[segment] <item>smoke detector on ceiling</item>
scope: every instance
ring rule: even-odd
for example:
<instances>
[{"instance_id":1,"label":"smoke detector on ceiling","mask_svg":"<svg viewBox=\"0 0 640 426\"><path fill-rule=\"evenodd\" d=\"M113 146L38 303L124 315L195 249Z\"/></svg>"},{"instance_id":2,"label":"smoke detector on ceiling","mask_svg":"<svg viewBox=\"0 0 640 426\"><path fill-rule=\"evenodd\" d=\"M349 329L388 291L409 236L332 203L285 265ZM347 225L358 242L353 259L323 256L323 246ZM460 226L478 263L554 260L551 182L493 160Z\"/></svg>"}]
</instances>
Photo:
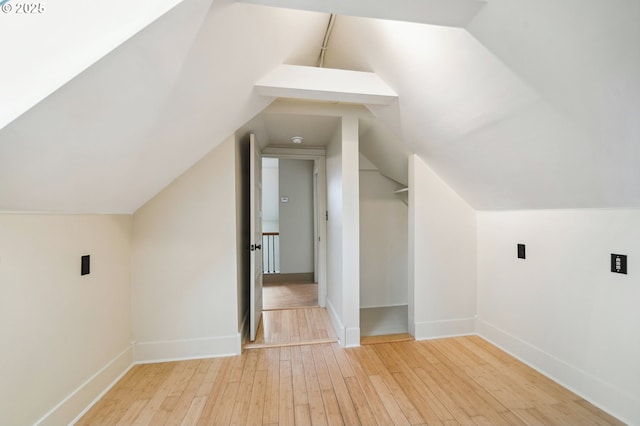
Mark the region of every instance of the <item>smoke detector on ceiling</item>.
<instances>
[{"instance_id":1,"label":"smoke detector on ceiling","mask_svg":"<svg viewBox=\"0 0 640 426\"><path fill-rule=\"evenodd\" d=\"M295 136L291 138L291 141L295 144L301 144L304 138L300 136Z\"/></svg>"}]
</instances>

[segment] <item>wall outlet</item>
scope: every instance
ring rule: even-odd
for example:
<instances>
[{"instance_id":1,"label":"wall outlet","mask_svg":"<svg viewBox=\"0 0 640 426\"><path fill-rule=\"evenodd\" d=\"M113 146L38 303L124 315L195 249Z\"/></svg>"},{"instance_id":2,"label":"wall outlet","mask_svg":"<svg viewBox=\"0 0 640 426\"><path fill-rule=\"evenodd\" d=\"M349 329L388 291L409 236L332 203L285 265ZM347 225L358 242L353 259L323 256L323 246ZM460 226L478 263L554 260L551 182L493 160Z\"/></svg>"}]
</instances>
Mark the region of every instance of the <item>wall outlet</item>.
<instances>
[{"instance_id":1,"label":"wall outlet","mask_svg":"<svg viewBox=\"0 0 640 426\"><path fill-rule=\"evenodd\" d=\"M611 272L623 274L627 274L627 255L615 254L611 254Z\"/></svg>"}]
</instances>

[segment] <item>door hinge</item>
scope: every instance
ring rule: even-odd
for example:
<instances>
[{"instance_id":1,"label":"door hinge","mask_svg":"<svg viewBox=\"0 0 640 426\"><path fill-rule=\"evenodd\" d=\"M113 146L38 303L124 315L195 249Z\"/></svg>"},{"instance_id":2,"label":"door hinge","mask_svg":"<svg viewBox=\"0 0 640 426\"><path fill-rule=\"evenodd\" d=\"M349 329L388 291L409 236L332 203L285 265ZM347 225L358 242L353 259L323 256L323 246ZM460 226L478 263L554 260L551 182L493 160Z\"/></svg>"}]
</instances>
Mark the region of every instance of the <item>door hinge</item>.
<instances>
[{"instance_id":1,"label":"door hinge","mask_svg":"<svg viewBox=\"0 0 640 426\"><path fill-rule=\"evenodd\" d=\"M328 221L328 211L324 212L326 213L325 217L326 215L326 221Z\"/></svg>"}]
</instances>

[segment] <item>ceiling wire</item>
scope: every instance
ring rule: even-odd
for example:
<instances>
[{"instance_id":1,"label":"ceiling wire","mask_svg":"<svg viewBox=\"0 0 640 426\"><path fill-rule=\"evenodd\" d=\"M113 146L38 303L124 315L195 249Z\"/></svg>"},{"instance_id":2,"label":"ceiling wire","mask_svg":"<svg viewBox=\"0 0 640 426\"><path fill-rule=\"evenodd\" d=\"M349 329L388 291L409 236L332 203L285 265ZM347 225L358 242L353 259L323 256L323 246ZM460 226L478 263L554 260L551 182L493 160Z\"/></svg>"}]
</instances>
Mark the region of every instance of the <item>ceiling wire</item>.
<instances>
[{"instance_id":1,"label":"ceiling wire","mask_svg":"<svg viewBox=\"0 0 640 426\"><path fill-rule=\"evenodd\" d=\"M328 45L332 30L335 22L336 16L335 14L330 14L329 20L327 28L324 37L319 59L318 67L323 68L324 66L325 55Z\"/></svg>"}]
</instances>

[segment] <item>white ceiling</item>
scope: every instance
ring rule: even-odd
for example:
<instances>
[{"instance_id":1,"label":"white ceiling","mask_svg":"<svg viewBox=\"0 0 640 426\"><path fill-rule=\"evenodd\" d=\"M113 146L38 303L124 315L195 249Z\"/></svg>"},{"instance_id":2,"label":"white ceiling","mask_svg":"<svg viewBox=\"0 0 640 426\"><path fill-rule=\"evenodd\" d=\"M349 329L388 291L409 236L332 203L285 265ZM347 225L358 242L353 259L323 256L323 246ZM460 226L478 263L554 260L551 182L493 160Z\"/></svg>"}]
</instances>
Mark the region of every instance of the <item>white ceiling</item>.
<instances>
[{"instance_id":1,"label":"white ceiling","mask_svg":"<svg viewBox=\"0 0 640 426\"><path fill-rule=\"evenodd\" d=\"M125 41L178 4L182 0L163 0L143 1L113 0L109 2L95 2L89 3L84 0L61 0L50 6L43 2L35 3L42 12L24 16L14 16L18 6L13 3L7 6L15 13L0 13L0 40L11 41L4 44L2 50L2 66L0 70L0 129L6 125Z\"/></svg>"},{"instance_id":2,"label":"white ceiling","mask_svg":"<svg viewBox=\"0 0 640 426\"><path fill-rule=\"evenodd\" d=\"M308 65L315 63L318 51L315 47L320 41L326 27L326 15L240 4L212 6L212 0L186 0L0 131L0 211L132 213L272 101L253 93L253 84L269 70L284 62Z\"/></svg>"},{"instance_id":3,"label":"white ceiling","mask_svg":"<svg viewBox=\"0 0 640 426\"><path fill-rule=\"evenodd\" d=\"M301 146L308 147L325 147L334 135L340 123L339 117L303 115L294 115L279 113L264 113L260 115L267 137L264 145L281 146L295 146L290 139L294 136L302 136L304 139Z\"/></svg>"},{"instance_id":4,"label":"white ceiling","mask_svg":"<svg viewBox=\"0 0 640 426\"><path fill-rule=\"evenodd\" d=\"M392 7L387 0L282 0L238 0L248 3L337 14L341 15L367 17L381 19L389 19L435 25L462 27L466 26L470 21L486 3L484 0L394 0Z\"/></svg>"},{"instance_id":5,"label":"white ceiling","mask_svg":"<svg viewBox=\"0 0 640 426\"><path fill-rule=\"evenodd\" d=\"M506 209L640 206L640 25L640 3L636 0L490 0L481 8L477 2L457 2L476 9L457 14L459 28L346 16L337 18L325 60L326 67L375 72L400 96L391 106L369 106L376 119L363 123L360 150L385 174L401 182L406 182L406 155L415 151L476 209ZM300 133L308 144L323 144L336 118L261 113L274 99L255 94L253 85L281 63L314 66L329 16L325 13L209 0L186 0L0 131L0 211L133 212L233 132L247 123L255 124L275 144L286 144L292 135ZM369 9L365 1L354 1L349 15L377 16L384 11L379 2ZM386 17L398 19L398 13L410 13L413 2L396 2ZM296 3L306 9L326 11L329 3L318 0ZM452 14L450 7L431 0L428 6ZM287 0L269 0L270 4L288 6Z\"/></svg>"}]
</instances>

